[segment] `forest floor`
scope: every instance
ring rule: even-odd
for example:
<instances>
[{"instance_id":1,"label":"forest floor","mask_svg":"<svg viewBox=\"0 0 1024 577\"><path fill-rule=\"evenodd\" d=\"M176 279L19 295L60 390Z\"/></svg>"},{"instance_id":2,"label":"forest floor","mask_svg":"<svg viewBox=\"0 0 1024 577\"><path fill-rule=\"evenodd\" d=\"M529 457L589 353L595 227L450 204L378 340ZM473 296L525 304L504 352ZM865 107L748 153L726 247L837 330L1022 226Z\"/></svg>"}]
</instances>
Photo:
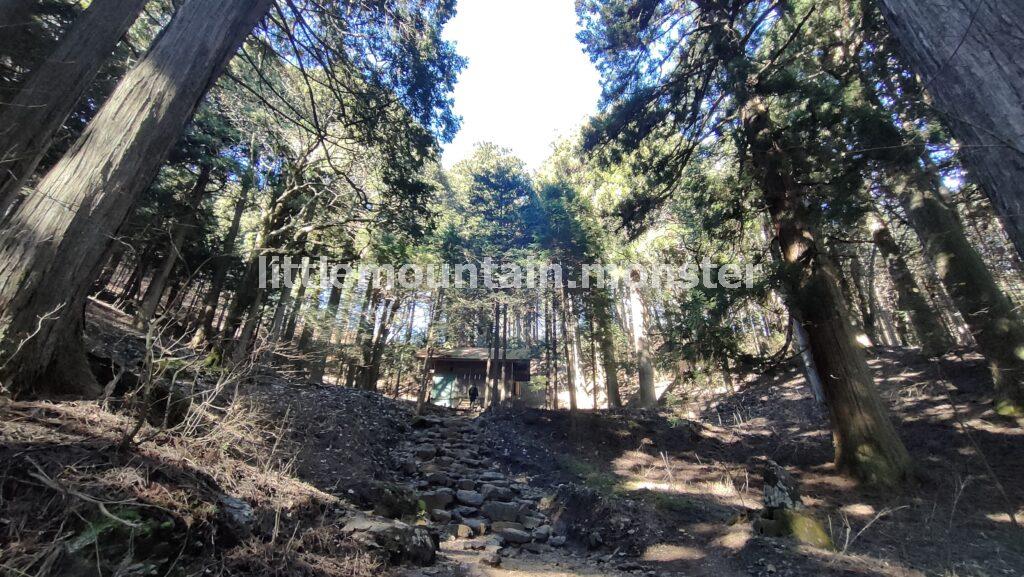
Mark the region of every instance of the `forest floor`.
<instances>
[{"instance_id":1,"label":"forest floor","mask_svg":"<svg viewBox=\"0 0 1024 577\"><path fill-rule=\"evenodd\" d=\"M919 483L901 492L863 488L834 472L826 416L809 396L800 371L791 366L745 382L735 394L655 412L582 412L573 420L567 413L514 408L477 415L436 410L425 421L413 419L410 405L366 391L308 385L274 372L258 372L236 391L223 391L171 429L145 422L129 445L122 441L139 422L119 401L42 402L0 399L0 573L12 575L256 575L304 576L377 575L386 569L406 576L717 575L924 575L991 576L1024 574L1024 532L1010 519L1024 520L1024 432L994 415L984 393L988 378L985 364L973 354L930 362L907 350L880 350L870 361L904 440L919 466ZM762 502L761 470L769 458L787 468L800 483L805 503L826 528L838 550L827 551L756 533L751 522ZM91 349L127 363L146 344L123 314L96 304L88 317ZM487 506L469 505L490 492L518 506L518 518L483 535L475 534ZM440 502L441 511L422 511L421 503L461 489L469 492ZM441 543L438 561L421 544L426 532ZM527 542L515 546L494 537L494 531L517 540L523 523Z\"/></svg>"}]
</instances>

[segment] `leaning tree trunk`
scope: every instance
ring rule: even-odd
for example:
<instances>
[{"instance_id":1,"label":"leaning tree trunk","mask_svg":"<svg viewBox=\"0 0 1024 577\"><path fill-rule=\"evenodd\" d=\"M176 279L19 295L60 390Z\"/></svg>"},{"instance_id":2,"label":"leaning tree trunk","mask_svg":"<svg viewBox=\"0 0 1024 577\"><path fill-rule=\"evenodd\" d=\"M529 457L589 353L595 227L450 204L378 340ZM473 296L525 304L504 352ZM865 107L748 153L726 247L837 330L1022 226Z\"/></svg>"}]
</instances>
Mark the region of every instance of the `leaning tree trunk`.
<instances>
[{"instance_id":1,"label":"leaning tree trunk","mask_svg":"<svg viewBox=\"0 0 1024 577\"><path fill-rule=\"evenodd\" d=\"M794 315L807 331L810 351L820 375L830 415L837 467L869 483L898 486L911 476L912 461L888 417L888 413L876 389L862 349L856 343L834 266L817 244L813 230L806 224L798 186L789 170L788 152L777 140L767 103L761 97L750 95L743 100L742 118L751 168L763 194L774 225L784 283Z\"/></svg>"},{"instance_id":2,"label":"leaning tree trunk","mask_svg":"<svg viewBox=\"0 0 1024 577\"><path fill-rule=\"evenodd\" d=\"M970 171L986 191L1019 253L1024 257L1024 195L1021 191L1021 183L1024 178L1024 58L1024 4L1019 0L932 1L910 0L880 0L882 10L910 65L917 73L934 100L934 105L945 117L962 147L963 156Z\"/></svg>"},{"instance_id":3,"label":"leaning tree trunk","mask_svg":"<svg viewBox=\"0 0 1024 577\"><path fill-rule=\"evenodd\" d=\"M21 187L32 174L48 149L55 135L116 45L138 16L147 0L94 0L85 12L80 15L52 53L28 78L12 101L0 106L0 220L15 202Z\"/></svg>"},{"instance_id":4,"label":"leaning tree trunk","mask_svg":"<svg viewBox=\"0 0 1024 577\"><path fill-rule=\"evenodd\" d=\"M922 353L929 357L939 356L948 352L953 348L953 340L940 320L939 313L933 309L917 283L898 245L887 227L878 222L873 231L873 239L886 260L890 276L897 293L897 305L908 314L915 334L921 345Z\"/></svg>"},{"instance_id":5,"label":"leaning tree trunk","mask_svg":"<svg viewBox=\"0 0 1024 577\"><path fill-rule=\"evenodd\" d=\"M988 361L997 397L997 410L1000 414L1021 418L1024 414L1024 321L997 284L980 255L966 238L961 222L942 197L940 177L935 173L930 174L917 165L907 165L900 171L891 171L892 192L896 194L939 277L966 323L979 351Z\"/></svg>"},{"instance_id":6,"label":"leaning tree trunk","mask_svg":"<svg viewBox=\"0 0 1024 577\"><path fill-rule=\"evenodd\" d=\"M206 91L244 39L271 5L271 0L232 1L192 0L183 5L146 56L126 75L75 144L37 186L37 191L11 216L0 243L0 380L16 391L96 395L101 393L88 365L82 339L85 299L112 238L141 191L149 184Z\"/></svg>"}]
</instances>

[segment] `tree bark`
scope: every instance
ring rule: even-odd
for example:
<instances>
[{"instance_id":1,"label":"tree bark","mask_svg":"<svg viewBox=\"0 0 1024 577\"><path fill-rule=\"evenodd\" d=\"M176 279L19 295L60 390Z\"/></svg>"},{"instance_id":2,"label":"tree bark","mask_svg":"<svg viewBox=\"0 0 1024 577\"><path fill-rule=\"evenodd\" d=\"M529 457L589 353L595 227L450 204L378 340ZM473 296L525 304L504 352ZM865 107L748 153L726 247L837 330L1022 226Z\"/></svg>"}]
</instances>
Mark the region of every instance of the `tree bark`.
<instances>
[{"instance_id":1,"label":"tree bark","mask_svg":"<svg viewBox=\"0 0 1024 577\"><path fill-rule=\"evenodd\" d=\"M967 167L987 193L1018 253L1024 256L1024 194L1020 191L1024 176L1024 58L1024 4L1018 0L937 1L905 0L882 0L880 4L889 26L910 66L918 74L940 113L944 115L958 141Z\"/></svg>"},{"instance_id":2,"label":"tree bark","mask_svg":"<svg viewBox=\"0 0 1024 577\"><path fill-rule=\"evenodd\" d=\"M0 358L5 359L0 378L16 391L95 395L101 392L88 366L82 340L85 299L110 242L141 191L149 184L206 91L270 5L272 0L233 1L191 0L181 8L145 57L128 73L75 144L9 220L0 243Z\"/></svg>"},{"instance_id":3,"label":"tree bark","mask_svg":"<svg viewBox=\"0 0 1024 577\"><path fill-rule=\"evenodd\" d=\"M121 38L137 18L147 0L94 0L77 19L49 57L31 73L12 101L0 107L0 222L16 201L22 186L33 173L49 147L55 135Z\"/></svg>"}]
</instances>

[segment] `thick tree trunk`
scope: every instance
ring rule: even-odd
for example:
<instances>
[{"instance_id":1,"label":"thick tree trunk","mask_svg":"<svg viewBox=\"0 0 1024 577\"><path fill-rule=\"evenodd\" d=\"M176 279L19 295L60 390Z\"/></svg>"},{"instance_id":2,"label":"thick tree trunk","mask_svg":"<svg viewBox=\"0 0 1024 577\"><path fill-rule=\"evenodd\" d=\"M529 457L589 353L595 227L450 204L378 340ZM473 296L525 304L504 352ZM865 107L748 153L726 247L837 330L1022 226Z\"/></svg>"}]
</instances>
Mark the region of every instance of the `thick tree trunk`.
<instances>
[{"instance_id":1,"label":"thick tree trunk","mask_svg":"<svg viewBox=\"0 0 1024 577\"><path fill-rule=\"evenodd\" d=\"M807 331L810 351L820 375L830 414L837 467L867 482L885 485L897 485L906 482L911 474L911 460L888 417L888 413L877 391L863 352L856 342L833 264L819 248L813 232L804 220L798 186L788 168L788 152L777 142L767 104L759 96L747 95L742 112L742 119L754 176L761 189L774 224L784 283L794 315Z\"/></svg>"},{"instance_id":2,"label":"thick tree trunk","mask_svg":"<svg viewBox=\"0 0 1024 577\"><path fill-rule=\"evenodd\" d=\"M639 386L639 402L641 408L654 408L657 403L657 398L654 381L653 357L652 356L648 337L646 311L639 286L628 286L632 332L632 342L637 359Z\"/></svg>"},{"instance_id":3,"label":"thick tree trunk","mask_svg":"<svg viewBox=\"0 0 1024 577\"><path fill-rule=\"evenodd\" d=\"M897 292L898 307L907 313L924 355L930 357L939 356L949 351L953 346L951 338L940 321L939 313L933 309L918 285L898 245L887 228L879 222L873 231L873 239L887 262L889 273Z\"/></svg>"},{"instance_id":4,"label":"thick tree trunk","mask_svg":"<svg viewBox=\"0 0 1024 577\"><path fill-rule=\"evenodd\" d=\"M195 183L185 202L188 213L183 220L172 227L171 238L164 260L157 269L140 304L136 319L139 328L145 328L154 316L163 295L166 283L179 259L181 253L181 249L191 233L195 230L197 223L194 213L206 192L211 177L212 165L203 165Z\"/></svg>"},{"instance_id":5,"label":"thick tree trunk","mask_svg":"<svg viewBox=\"0 0 1024 577\"><path fill-rule=\"evenodd\" d=\"M986 191L1019 253L1024 257L1024 194L1020 191L1024 177L1024 58L1024 4L1018 0L881 0L880 4L891 29L910 65L921 78L925 88L933 97L935 107L945 116L962 147L963 156L970 171Z\"/></svg>"},{"instance_id":6,"label":"thick tree trunk","mask_svg":"<svg viewBox=\"0 0 1024 577\"><path fill-rule=\"evenodd\" d=\"M93 0L86 11L80 15L49 57L28 78L12 101L0 106L0 220L14 204L22 186L32 174L49 147L54 136L122 37L138 16L147 0Z\"/></svg>"},{"instance_id":7,"label":"thick tree trunk","mask_svg":"<svg viewBox=\"0 0 1024 577\"><path fill-rule=\"evenodd\" d=\"M81 340L85 299L108 245L141 191L149 184L209 86L271 4L271 0L238 1L189 0L176 15L147 55L128 73L70 151L62 158L9 220L0 243L0 357L5 359L0 376L13 390L94 395L100 392L88 366Z\"/></svg>"},{"instance_id":8,"label":"thick tree trunk","mask_svg":"<svg viewBox=\"0 0 1024 577\"><path fill-rule=\"evenodd\" d=\"M961 222L942 197L940 177L932 171L931 175L916 165L908 165L903 171L891 171L892 190L900 200L940 279L963 317L981 353L988 360L997 396L997 411L1005 416L1024 417L1024 322L1009 300L998 286L983 260L965 236Z\"/></svg>"}]
</instances>

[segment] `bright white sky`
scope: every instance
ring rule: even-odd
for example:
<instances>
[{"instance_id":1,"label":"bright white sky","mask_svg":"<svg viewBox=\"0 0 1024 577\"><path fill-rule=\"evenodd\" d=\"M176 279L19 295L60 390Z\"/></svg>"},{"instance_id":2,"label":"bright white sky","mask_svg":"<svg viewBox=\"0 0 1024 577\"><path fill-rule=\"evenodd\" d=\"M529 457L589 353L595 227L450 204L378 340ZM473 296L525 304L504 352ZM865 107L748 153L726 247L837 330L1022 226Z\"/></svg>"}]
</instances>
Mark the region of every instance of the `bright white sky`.
<instances>
[{"instance_id":1,"label":"bright white sky","mask_svg":"<svg viewBox=\"0 0 1024 577\"><path fill-rule=\"evenodd\" d=\"M573 0L458 0L458 15L446 26L445 37L456 42L458 52L469 60L454 91L456 113L463 117L462 129L452 143L446 146L442 163L447 167L469 156L475 143L488 141L509 148L534 170L550 155L551 145L557 137L569 134L596 110L600 91L598 74L575 37L577 29Z\"/></svg>"}]
</instances>

